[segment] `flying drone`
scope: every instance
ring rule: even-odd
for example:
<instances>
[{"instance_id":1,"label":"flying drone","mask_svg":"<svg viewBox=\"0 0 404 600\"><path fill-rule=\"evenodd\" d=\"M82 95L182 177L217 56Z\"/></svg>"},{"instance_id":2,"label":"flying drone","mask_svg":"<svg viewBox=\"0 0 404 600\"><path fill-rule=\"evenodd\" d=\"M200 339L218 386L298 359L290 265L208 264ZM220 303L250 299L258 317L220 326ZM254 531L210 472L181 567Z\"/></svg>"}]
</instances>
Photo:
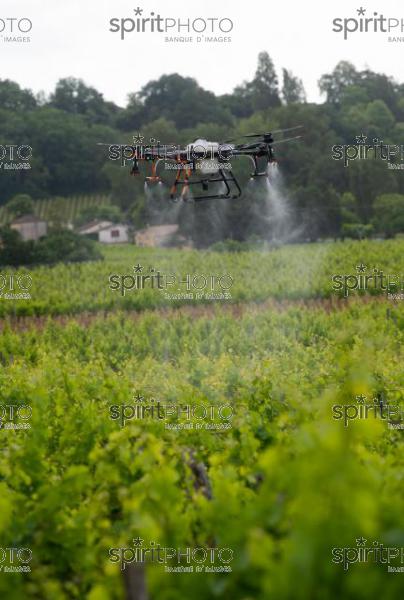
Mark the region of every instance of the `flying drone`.
<instances>
[{"instance_id":1,"label":"flying drone","mask_svg":"<svg viewBox=\"0 0 404 600\"><path fill-rule=\"evenodd\" d=\"M170 188L170 200L197 201L216 199L234 199L240 197L242 191L239 183L231 169L231 160L247 156L252 161L253 170L250 174L251 178L268 177L268 166L277 163L273 147L277 144L299 139L300 135L275 141L273 136L300 129L302 125L290 128L261 133L252 133L221 143L198 139L194 142L183 147L157 143L157 145L110 146L110 153L115 149L117 154L112 158L118 158L118 148L125 148L125 160L130 160L132 164L130 174L135 176L141 174L139 166L142 162L151 163L151 173L145 177L145 185L150 186L163 183L158 170L161 162L165 161L165 169L175 170L175 178ZM203 191L200 195L191 195L189 186L200 186ZM212 190L216 184L221 184L221 191ZM251 141L236 143L234 142L248 137ZM264 168L260 170L259 164L264 162Z\"/></svg>"}]
</instances>

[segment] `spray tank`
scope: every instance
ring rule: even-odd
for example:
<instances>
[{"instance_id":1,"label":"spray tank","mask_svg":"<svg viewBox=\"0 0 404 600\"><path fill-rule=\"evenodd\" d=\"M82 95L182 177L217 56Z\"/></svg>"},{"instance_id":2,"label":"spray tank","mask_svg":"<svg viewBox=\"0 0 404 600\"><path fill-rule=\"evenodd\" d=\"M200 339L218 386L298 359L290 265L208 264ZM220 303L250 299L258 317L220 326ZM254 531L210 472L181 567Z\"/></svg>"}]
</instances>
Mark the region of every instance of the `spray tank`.
<instances>
[{"instance_id":1,"label":"spray tank","mask_svg":"<svg viewBox=\"0 0 404 600\"><path fill-rule=\"evenodd\" d=\"M211 175L217 173L219 169L219 164L216 158L219 150L219 142L212 142L202 138L199 138L192 143L186 146L187 153L190 159L195 158L195 169L199 171L203 175ZM201 159L196 156L202 153L205 157Z\"/></svg>"}]
</instances>

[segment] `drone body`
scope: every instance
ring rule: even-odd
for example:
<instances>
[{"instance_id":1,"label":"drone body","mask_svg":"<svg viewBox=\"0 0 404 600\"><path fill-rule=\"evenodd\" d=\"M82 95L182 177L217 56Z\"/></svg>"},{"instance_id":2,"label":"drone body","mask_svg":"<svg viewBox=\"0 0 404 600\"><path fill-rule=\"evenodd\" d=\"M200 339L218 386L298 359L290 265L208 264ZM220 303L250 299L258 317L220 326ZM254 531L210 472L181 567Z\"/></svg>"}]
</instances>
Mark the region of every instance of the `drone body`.
<instances>
[{"instance_id":1,"label":"drone body","mask_svg":"<svg viewBox=\"0 0 404 600\"><path fill-rule=\"evenodd\" d=\"M276 162L273 146L279 143L299 139L300 136L275 141L272 135L302 128L299 126L267 133L251 134L241 137L252 138L251 142L235 144L233 139L223 143L211 142L201 138L183 147L157 143L157 145L145 146L141 145L125 146L126 151L125 159L133 161L130 173L135 176L140 174L139 165L144 162L151 163L151 174L145 177L146 185L151 186L162 182L161 177L158 173L158 169L161 163L165 162L165 170L176 170L175 179L170 188L170 199L174 201L182 200L187 201L191 199L196 202L204 200L238 198L242 192L240 185L232 171L231 160L247 156L252 161L253 169L250 177L268 177L268 166ZM199 195L191 195L191 186L199 186L203 192ZM265 169L260 171L258 161L262 159L265 164ZM211 191L212 187L217 189L219 183L221 191ZM110 146L110 148L120 148L117 146Z\"/></svg>"}]
</instances>

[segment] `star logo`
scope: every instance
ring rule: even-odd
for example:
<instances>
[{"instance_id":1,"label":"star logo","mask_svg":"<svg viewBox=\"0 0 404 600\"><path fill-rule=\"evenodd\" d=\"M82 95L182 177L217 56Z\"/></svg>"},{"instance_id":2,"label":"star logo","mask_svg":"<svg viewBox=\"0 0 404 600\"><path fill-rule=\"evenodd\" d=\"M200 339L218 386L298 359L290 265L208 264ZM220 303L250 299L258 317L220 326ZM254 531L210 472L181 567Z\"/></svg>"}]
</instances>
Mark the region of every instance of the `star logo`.
<instances>
[{"instance_id":1,"label":"star logo","mask_svg":"<svg viewBox=\"0 0 404 600\"><path fill-rule=\"evenodd\" d=\"M143 11L144 10L138 7L135 9L134 10L135 16L141 16Z\"/></svg>"},{"instance_id":2,"label":"star logo","mask_svg":"<svg viewBox=\"0 0 404 600\"><path fill-rule=\"evenodd\" d=\"M144 540L142 539L138 536L138 537L133 539L134 546L137 547L143 546L142 545Z\"/></svg>"},{"instance_id":3,"label":"star logo","mask_svg":"<svg viewBox=\"0 0 404 600\"><path fill-rule=\"evenodd\" d=\"M362 547L365 546L367 540L362 536L362 537L356 539L356 543L357 545Z\"/></svg>"},{"instance_id":4,"label":"star logo","mask_svg":"<svg viewBox=\"0 0 404 600\"><path fill-rule=\"evenodd\" d=\"M359 404L363 404L365 402L366 398L366 396L362 394L361 395L357 395L356 398L356 399Z\"/></svg>"},{"instance_id":5,"label":"star logo","mask_svg":"<svg viewBox=\"0 0 404 600\"><path fill-rule=\"evenodd\" d=\"M361 6L358 10L357 8L357 12L359 16L364 16L366 11L367 10L362 7Z\"/></svg>"},{"instance_id":6,"label":"star logo","mask_svg":"<svg viewBox=\"0 0 404 600\"><path fill-rule=\"evenodd\" d=\"M356 137L356 143L359 144L365 144L367 137L362 133L361 135L357 136Z\"/></svg>"},{"instance_id":7,"label":"star logo","mask_svg":"<svg viewBox=\"0 0 404 600\"><path fill-rule=\"evenodd\" d=\"M356 271L357 269L358 273L363 273L365 272L367 268L366 265L362 264L364 263L362 261L361 264L356 266Z\"/></svg>"},{"instance_id":8,"label":"star logo","mask_svg":"<svg viewBox=\"0 0 404 600\"><path fill-rule=\"evenodd\" d=\"M143 266L138 263L135 267L132 268L134 269L135 273L141 273L143 269Z\"/></svg>"},{"instance_id":9,"label":"star logo","mask_svg":"<svg viewBox=\"0 0 404 600\"><path fill-rule=\"evenodd\" d=\"M139 403L143 402L144 398L145 397L141 396L138 392L136 396L134 396L134 398L135 402Z\"/></svg>"},{"instance_id":10,"label":"star logo","mask_svg":"<svg viewBox=\"0 0 404 600\"><path fill-rule=\"evenodd\" d=\"M139 132L136 135L132 136L132 138L135 146L136 145L142 145L144 139L144 135L143 137Z\"/></svg>"}]
</instances>

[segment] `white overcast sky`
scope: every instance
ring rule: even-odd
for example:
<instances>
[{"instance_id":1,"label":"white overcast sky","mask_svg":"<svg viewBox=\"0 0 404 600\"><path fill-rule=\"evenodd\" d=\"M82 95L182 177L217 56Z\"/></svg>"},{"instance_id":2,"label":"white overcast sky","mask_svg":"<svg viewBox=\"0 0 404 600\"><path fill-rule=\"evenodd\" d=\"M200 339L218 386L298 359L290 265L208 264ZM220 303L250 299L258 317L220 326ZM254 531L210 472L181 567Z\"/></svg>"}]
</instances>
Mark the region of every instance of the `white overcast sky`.
<instances>
[{"instance_id":1,"label":"white overcast sky","mask_svg":"<svg viewBox=\"0 0 404 600\"><path fill-rule=\"evenodd\" d=\"M124 106L128 92L138 91L145 83L163 74L175 72L196 78L202 86L217 93L230 92L235 86L254 74L258 52L268 50L280 76L282 66L290 69L303 80L310 101L320 101L317 82L321 75L332 70L339 60L350 60L358 68L368 68L394 76L399 81L404 81L404 42L389 43L385 33L352 34L346 42L341 34L332 33L332 20L337 17L346 18L357 16L356 9L364 7L369 17L375 10L389 18L404 19L404 1L390 0L320 2L316 0L257 1L223 0L180 1L172 2L158 0L0 0L0 19L27 17L32 20L31 43L6 43L0 37L0 79L8 78L36 91L51 92L59 78L70 76L79 77L103 93L105 98ZM233 21L232 42L219 44L164 43L164 34L145 33L128 35L126 41L121 41L118 34L109 32L109 19L116 17L131 17L137 7L144 9L143 17L153 11L165 18L227 17Z\"/></svg>"}]
</instances>

